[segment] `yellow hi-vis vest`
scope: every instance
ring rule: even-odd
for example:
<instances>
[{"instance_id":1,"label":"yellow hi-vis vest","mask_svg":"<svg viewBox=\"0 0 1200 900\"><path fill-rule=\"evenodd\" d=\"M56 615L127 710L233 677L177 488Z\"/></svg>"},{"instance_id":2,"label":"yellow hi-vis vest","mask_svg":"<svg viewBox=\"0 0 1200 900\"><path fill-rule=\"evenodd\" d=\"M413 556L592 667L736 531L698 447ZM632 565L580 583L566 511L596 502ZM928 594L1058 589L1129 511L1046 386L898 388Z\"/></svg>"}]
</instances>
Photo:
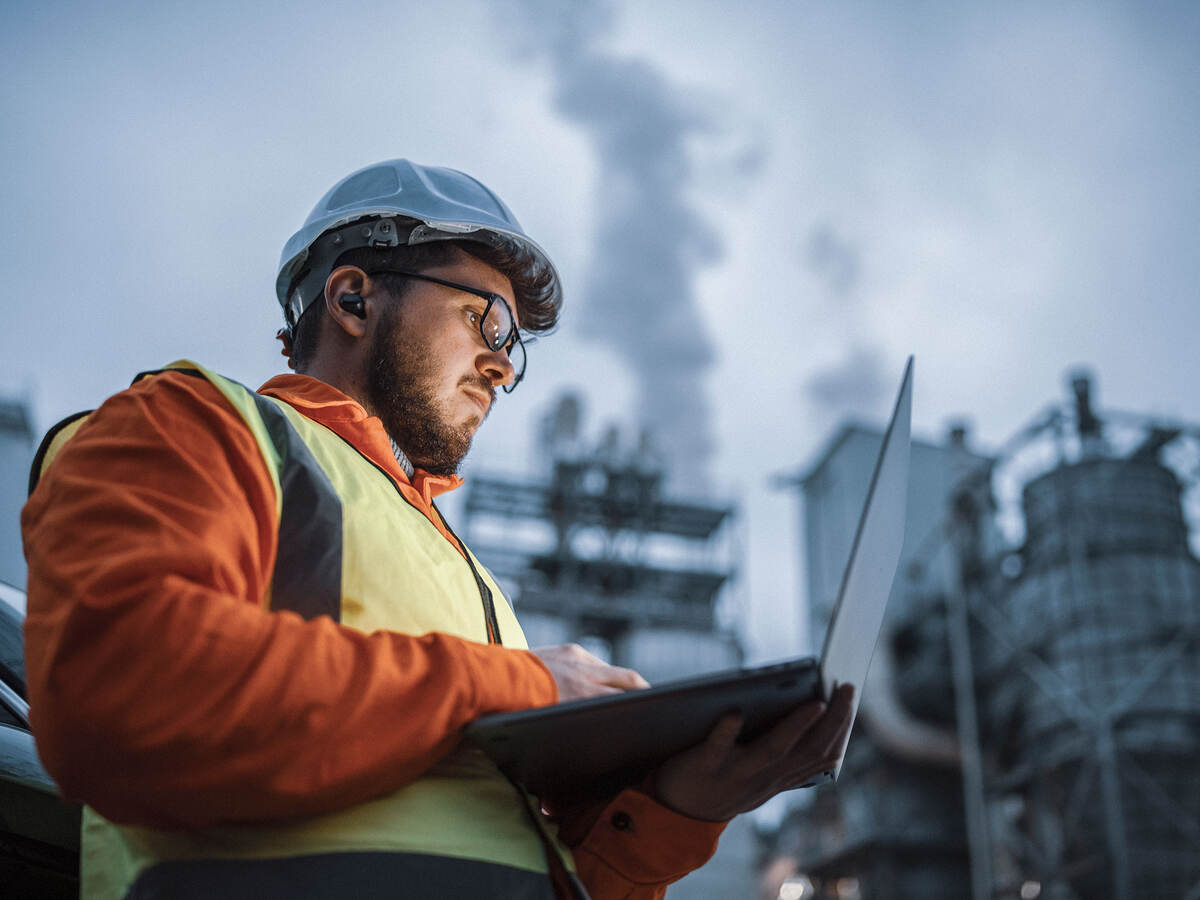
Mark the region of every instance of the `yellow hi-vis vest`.
<instances>
[{"instance_id":1,"label":"yellow hi-vis vest","mask_svg":"<svg viewBox=\"0 0 1200 900\"><path fill-rule=\"evenodd\" d=\"M288 406L186 361L168 367L210 380L239 412L256 439L277 490L279 546L269 602L271 609L292 609L308 617L327 613L344 625L368 632L379 629L415 634L442 632L481 642L503 638L506 647L527 648L522 631L498 585L464 545L467 559L397 490L390 477L338 435ZM464 745L413 783L393 793L338 812L286 822L171 831L115 825L88 808L84 811L81 860L81 897L100 899L172 895L187 883L187 896L203 896L202 883L218 860L228 865L213 882L239 880L256 865L305 864L345 857L354 867L394 864L396 859L456 863L478 875L478 896L551 896L545 842L554 836L538 832L524 798L479 751ZM173 868L181 871L166 888L149 888L159 872ZM569 851L555 841L553 851L568 869L573 868ZM415 876L411 865L394 876L422 878L419 861ZM350 893L328 894L314 884L313 896L354 896ZM515 872L521 885L503 880ZM313 878L331 878L327 869Z\"/></svg>"}]
</instances>

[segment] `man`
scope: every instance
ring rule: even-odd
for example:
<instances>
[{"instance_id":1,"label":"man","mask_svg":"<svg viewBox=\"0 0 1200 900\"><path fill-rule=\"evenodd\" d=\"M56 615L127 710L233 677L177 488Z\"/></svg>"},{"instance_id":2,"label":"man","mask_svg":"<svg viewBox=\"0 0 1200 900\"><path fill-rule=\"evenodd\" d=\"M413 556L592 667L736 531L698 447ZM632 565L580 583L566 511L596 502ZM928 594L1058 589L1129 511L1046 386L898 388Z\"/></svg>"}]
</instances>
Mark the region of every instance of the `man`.
<instances>
[{"instance_id":1,"label":"man","mask_svg":"<svg viewBox=\"0 0 1200 900\"><path fill-rule=\"evenodd\" d=\"M562 292L554 265L492 192L462 173L394 160L356 172L331 189L285 249L276 288L288 323L282 337L296 374L275 377L256 393L191 363L147 375L47 444L42 476L22 516L30 576L26 639L33 726L41 757L67 798L85 803L81 888L86 897L547 897L650 898L710 856L724 821L829 767L845 733L850 696L802 707L763 738L737 745L738 719L721 721L710 737L601 809L541 811L460 738L462 726L481 715L645 686L636 672L607 665L574 646L529 650L501 590L437 512L433 498L461 483L455 473L500 389L513 390L525 373L522 333L549 331L556 323Z\"/></svg>"}]
</instances>

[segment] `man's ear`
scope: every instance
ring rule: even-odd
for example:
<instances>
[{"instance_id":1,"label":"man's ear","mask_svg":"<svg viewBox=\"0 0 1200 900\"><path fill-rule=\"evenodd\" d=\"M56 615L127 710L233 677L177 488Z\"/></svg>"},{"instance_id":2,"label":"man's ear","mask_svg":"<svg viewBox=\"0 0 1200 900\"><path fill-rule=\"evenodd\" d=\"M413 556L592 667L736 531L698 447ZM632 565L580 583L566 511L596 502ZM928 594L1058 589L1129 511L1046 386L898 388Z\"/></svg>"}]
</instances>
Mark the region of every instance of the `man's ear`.
<instances>
[{"instance_id":1,"label":"man's ear","mask_svg":"<svg viewBox=\"0 0 1200 900\"><path fill-rule=\"evenodd\" d=\"M326 308L333 321L351 338L361 338L367 333L370 316L378 310L370 294L370 279L360 268L353 266L341 266L331 272L326 282L324 294Z\"/></svg>"}]
</instances>

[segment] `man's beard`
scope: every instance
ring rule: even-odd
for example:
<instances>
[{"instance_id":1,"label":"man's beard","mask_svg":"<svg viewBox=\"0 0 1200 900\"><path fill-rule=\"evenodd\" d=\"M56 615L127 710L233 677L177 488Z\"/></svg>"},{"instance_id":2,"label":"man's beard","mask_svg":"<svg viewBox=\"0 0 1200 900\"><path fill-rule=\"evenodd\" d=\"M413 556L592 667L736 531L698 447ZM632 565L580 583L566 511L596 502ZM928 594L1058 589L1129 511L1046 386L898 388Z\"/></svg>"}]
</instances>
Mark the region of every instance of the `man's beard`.
<instances>
[{"instance_id":1,"label":"man's beard","mask_svg":"<svg viewBox=\"0 0 1200 900\"><path fill-rule=\"evenodd\" d=\"M435 368L422 348L402 337L398 342L395 336L404 334L401 311L392 307L376 333L368 362L367 381L367 398L372 411L380 418L389 436L409 458L412 463L433 474L444 475L454 474L470 448L475 427L449 425L434 393ZM494 388L481 374L479 380L465 379L486 392L494 402Z\"/></svg>"}]
</instances>

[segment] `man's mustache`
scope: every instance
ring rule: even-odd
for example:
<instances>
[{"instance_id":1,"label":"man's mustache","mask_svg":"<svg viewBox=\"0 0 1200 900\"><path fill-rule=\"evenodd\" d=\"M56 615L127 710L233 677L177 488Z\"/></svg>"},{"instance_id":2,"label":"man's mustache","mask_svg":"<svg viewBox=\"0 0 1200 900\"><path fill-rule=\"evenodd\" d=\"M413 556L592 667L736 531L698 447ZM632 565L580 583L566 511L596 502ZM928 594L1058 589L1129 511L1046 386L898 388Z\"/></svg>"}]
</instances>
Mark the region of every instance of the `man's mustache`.
<instances>
[{"instance_id":1,"label":"man's mustache","mask_svg":"<svg viewBox=\"0 0 1200 900\"><path fill-rule=\"evenodd\" d=\"M475 375L466 375L461 378L459 384L460 387L468 386L476 388L487 395L489 400L488 409L489 414L495 403L496 397L496 391L489 378L481 374Z\"/></svg>"}]
</instances>

